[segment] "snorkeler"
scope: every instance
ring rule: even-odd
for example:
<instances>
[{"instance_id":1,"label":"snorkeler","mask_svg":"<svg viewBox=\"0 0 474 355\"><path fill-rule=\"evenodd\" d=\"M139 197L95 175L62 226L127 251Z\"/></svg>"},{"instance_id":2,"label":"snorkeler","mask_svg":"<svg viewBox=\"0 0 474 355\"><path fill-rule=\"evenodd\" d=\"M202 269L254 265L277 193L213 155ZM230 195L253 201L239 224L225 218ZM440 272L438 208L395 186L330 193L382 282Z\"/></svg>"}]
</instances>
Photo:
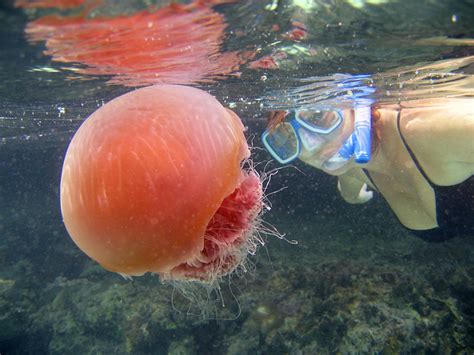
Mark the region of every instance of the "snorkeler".
<instances>
[{"instance_id":1,"label":"snorkeler","mask_svg":"<svg viewBox=\"0 0 474 355\"><path fill-rule=\"evenodd\" d=\"M424 99L409 101L398 104L373 104L350 109L338 110L326 107L291 111L290 120L284 119L288 112L274 112L269 122L269 126L262 136L265 147L278 162L286 164L298 158L304 162L331 175L338 176L338 190L347 202L355 204L368 202L374 194L367 187L379 192L385 199L403 226L411 230L423 239L429 241L443 241L459 235L474 235L474 99L470 97Z\"/></svg>"}]
</instances>

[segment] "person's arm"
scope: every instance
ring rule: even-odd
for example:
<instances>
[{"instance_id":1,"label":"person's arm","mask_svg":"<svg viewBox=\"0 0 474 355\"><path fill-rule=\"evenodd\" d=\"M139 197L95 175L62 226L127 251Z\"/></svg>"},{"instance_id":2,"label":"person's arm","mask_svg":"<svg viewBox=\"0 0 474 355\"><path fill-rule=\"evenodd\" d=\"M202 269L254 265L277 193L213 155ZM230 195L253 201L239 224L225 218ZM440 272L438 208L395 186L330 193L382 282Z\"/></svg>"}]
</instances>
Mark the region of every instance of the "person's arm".
<instances>
[{"instance_id":1,"label":"person's arm","mask_svg":"<svg viewBox=\"0 0 474 355\"><path fill-rule=\"evenodd\" d=\"M359 204L368 202L373 196L373 192L367 190L367 184L365 176L360 169L352 169L338 177L338 189L341 195L346 202L353 204Z\"/></svg>"}]
</instances>

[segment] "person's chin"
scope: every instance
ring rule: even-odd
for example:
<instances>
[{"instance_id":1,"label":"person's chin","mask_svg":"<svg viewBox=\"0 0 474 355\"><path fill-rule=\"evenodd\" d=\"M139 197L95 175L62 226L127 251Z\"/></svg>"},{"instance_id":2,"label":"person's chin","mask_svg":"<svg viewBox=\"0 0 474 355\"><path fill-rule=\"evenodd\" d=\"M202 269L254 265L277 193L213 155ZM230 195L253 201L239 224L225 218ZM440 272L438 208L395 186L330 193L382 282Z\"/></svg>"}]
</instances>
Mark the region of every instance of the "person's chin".
<instances>
[{"instance_id":1,"label":"person's chin","mask_svg":"<svg viewBox=\"0 0 474 355\"><path fill-rule=\"evenodd\" d=\"M321 169L325 172L331 175L340 175L344 173L350 168L349 164L350 160L345 159L339 156L334 156L327 160L323 163Z\"/></svg>"}]
</instances>

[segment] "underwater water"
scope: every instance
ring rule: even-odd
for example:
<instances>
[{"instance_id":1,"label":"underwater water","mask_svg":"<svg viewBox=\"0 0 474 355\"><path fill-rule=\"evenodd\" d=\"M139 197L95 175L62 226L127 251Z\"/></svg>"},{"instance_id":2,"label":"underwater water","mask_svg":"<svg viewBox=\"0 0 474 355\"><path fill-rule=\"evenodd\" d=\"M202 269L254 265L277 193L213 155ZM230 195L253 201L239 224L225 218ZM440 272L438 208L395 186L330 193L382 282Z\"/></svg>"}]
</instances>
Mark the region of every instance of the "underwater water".
<instances>
[{"instance_id":1,"label":"underwater water","mask_svg":"<svg viewBox=\"0 0 474 355\"><path fill-rule=\"evenodd\" d=\"M272 206L262 214L266 224L275 228L285 237L263 236L265 243L249 260L249 270L224 277L216 290L190 285L184 294L152 274L127 280L92 261L71 241L62 222L59 200L60 171L69 142L83 120L108 101L136 87L164 82L195 86L212 94L224 105L232 108L243 121L256 169L261 172L281 168L264 149L259 137L266 127L266 118L272 109L287 109L320 101L342 106L347 96L339 95L340 87L359 80L376 82L375 99L388 102L412 95L420 98L451 94L451 81L438 80L438 73L453 73L452 82L468 81L462 88L472 98L474 39L474 0L375 1L351 0L265 1L211 1L194 12L198 19L180 17L173 10L165 22L174 29L171 42L152 54L159 56L170 45L182 50L168 53L172 65L151 66L145 58L134 57L134 66L125 60L134 49L132 43L140 33L117 39L114 61L103 63L100 35L92 36L97 42L82 42L73 23L68 33L53 21L46 30L34 22L48 15L80 16L88 1L79 9L21 8L11 0L0 4L0 354L167 354L321 354L344 353L474 353L474 234L440 243L426 243L400 224L384 199L378 193L365 205L349 205L339 196L336 179L298 161L275 172L265 189ZM87 11L91 19L112 19L136 14L154 5L160 20L168 1L108 1ZM115 37L114 23L108 23L104 39ZM193 20L195 36L190 40L185 34ZM194 55L185 54L187 45L196 45ZM460 72L458 62L466 63L466 72ZM449 59L454 64L436 66ZM212 46L197 46L207 40ZM79 47L86 53L81 57L77 52Z\"/></svg>"}]
</instances>

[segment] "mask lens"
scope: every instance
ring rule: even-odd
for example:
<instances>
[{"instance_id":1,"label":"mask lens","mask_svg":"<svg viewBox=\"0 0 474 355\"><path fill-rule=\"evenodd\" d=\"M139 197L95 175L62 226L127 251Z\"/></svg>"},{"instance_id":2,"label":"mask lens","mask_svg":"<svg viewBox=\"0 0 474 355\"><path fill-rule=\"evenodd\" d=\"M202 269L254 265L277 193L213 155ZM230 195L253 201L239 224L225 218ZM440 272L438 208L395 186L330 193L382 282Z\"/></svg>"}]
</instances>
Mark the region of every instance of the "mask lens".
<instances>
[{"instance_id":1,"label":"mask lens","mask_svg":"<svg viewBox=\"0 0 474 355\"><path fill-rule=\"evenodd\" d=\"M265 145L270 153L281 163L286 163L294 159L298 156L300 147L299 146L299 142L293 127L289 122L285 122L280 124L272 130L265 133L262 138Z\"/></svg>"},{"instance_id":2,"label":"mask lens","mask_svg":"<svg viewBox=\"0 0 474 355\"><path fill-rule=\"evenodd\" d=\"M324 139L321 134L315 133L303 128L298 131L303 145L305 149L309 151L313 151L321 146L325 142Z\"/></svg>"},{"instance_id":3,"label":"mask lens","mask_svg":"<svg viewBox=\"0 0 474 355\"><path fill-rule=\"evenodd\" d=\"M295 115L297 120L301 125L310 130L317 133L327 134L331 132L341 123L342 119L341 114L337 111L306 110L298 110Z\"/></svg>"}]
</instances>

